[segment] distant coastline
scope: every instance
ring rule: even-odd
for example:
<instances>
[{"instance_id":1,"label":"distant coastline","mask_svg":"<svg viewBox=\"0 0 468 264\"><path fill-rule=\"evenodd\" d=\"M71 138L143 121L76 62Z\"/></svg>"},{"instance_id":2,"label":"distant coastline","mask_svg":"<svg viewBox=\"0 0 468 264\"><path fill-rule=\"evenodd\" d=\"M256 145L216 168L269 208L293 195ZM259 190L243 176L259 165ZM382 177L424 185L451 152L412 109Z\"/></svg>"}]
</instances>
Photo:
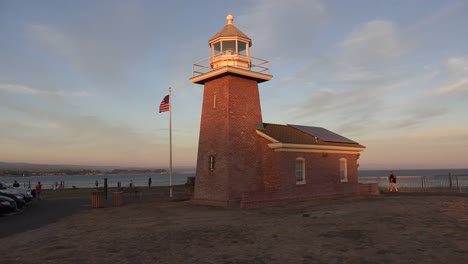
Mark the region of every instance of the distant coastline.
<instances>
[{"instance_id":1,"label":"distant coastline","mask_svg":"<svg viewBox=\"0 0 468 264\"><path fill-rule=\"evenodd\" d=\"M91 176L113 174L131 174L135 175L142 174L164 174L169 172L164 169L156 169L152 170L148 169L115 169L110 171L88 170L78 170L64 169L66 170L50 171L41 171L19 170L0 170L0 176L14 176L18 177L41 176L61 176L70 175Z\"/></svg>"},{"instance_id":2,"label":"distant coastline","mask_svg":"<svg viewBox=\"0 0 468 264\"><path fill-rule=\"evenodd\" d=\"M169 173L169 167L143 167L111 165L78 165L56 164L40 164L16 162L4 162L0 161L0 176L13 176L17 177L28 176L56 176L77 175L90 176L114 174L160 174ZM191 173L195 172L195 168L191 166L177 166L173 168L173 173Z\"/></svg>"}]
</instances>

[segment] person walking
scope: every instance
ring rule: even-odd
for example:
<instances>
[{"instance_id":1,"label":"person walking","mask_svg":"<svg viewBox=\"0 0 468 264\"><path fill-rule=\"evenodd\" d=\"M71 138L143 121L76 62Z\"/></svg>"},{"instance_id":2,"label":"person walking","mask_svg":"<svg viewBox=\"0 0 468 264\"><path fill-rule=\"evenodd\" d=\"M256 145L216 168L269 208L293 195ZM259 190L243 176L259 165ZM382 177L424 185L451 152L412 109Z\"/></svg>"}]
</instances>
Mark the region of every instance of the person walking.
<instances>
[{"instance_id":1,"label":"person walking","mask_svg":"<svg viewBox=\"0 0 468 264\"><path fill-rule=\"evenodd\" d=\"M37 200L41 200L40 195L41 194L42 186L40 182L40 180L37 185L35 187L36 192L36 196Z\"/></svg>"},{"instance_id":2,"label":"person walking","mask_svg":"<svg viewBox=\"0 0 468 264\"><path fill-rule=\"evenodd\" d=\"M389 177L389 183L390 185L389 192L396 191L394 192L398 192L398 189L396 183L396 177L393 172L394 171L391 171Z\"/></svg>"},{"instance_id":3,"label":"person walking","mask_svg":"<svg viewBox=\"0 0 468 264\"><path fill-rule=\"evenodd\" d=\"M151 187L152 181L151 176L148 180L148 185L150 189Z\"/></svg>"}]
</instances>

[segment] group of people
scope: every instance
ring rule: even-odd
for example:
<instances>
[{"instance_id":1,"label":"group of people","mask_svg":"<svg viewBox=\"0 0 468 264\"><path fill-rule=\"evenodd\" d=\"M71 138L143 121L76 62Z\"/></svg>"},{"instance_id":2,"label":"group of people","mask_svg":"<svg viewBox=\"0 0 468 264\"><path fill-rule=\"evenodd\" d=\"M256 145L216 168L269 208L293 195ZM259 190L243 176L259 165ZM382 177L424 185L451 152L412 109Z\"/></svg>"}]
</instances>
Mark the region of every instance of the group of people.
<instances>
[{"instance_id":1,"label":"group of people","mask_svg":"<svg viewBox=\"0 0 468 264\"><path fill-rule=\"evenodd\" d=\"M56 181L54 185L53 184L53 188L54 190L59 189L64 189L64 181L61 181L60 184Z\"/></svg>"},{"instance_id":2,"label":"group of people","mask_svg":"<svg viewBox=\"0 0 468 264\"><path fill-rule=\"evenodd\" d=\"M42 186L40 181L39 180L35 187L35 192L37 200L41 200L41 196L40 195L42 190ZM15 180L14 179L13 187L20 187L20 184Z\"/></svg>"}]
</instances>

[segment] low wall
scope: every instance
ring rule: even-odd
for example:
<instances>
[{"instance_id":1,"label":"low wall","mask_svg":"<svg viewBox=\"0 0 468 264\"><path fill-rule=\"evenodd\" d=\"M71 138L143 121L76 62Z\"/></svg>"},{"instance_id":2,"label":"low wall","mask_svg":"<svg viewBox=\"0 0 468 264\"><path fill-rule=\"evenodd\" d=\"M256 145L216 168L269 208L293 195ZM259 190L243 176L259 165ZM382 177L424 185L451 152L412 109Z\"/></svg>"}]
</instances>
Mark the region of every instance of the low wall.
<instances>
[{"instance_id":1,"label":"low wall","mask_svg":"<svg viewBox=\"0 0 468 264\"><path fill-rule=\"evenodd\" d=\"M217 200L199 199L195 199L193 198L189 201L193 204L198 205L218 206L225 207L239 207L239 201L237 200Z\"/></svg>"},{"instance_id":2,"label":"low wall","mask_svg":"<svg viewBox=\"0 0 468 264\"><path fill-rule=\"evenodd\" d=\"M311 190L298 188L295 190L287 192L276 190L271 190L260 192L249 192L243 193L240 203L240 208L251 208L266 207L280 205L296 201L302 201L316 198L345 196L352 195L377 195L381 193L377 184L343 184L341 185L337 185L327 191L325 191L318 189Z\"/></svg>"}]
</instances>

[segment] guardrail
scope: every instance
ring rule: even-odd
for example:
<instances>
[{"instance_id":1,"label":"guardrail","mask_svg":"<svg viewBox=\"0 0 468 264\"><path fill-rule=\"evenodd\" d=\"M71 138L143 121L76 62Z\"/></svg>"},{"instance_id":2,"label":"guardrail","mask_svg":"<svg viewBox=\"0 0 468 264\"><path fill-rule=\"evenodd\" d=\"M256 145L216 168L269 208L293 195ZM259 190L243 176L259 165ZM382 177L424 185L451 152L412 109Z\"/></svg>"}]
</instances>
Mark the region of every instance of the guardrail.
<instances>
[{"instance_id":1,"label":"guardrail","mask_svg":"<svg viewBox=\"0 0 468 264\"><path fill-rule=\"evenodd\" d=\"M399 191L416 192L445 192L468 193L468 175L457 175L449 174L447 175L421 176L397 176L397 181L396 183ZM377 183L380 189L387 192L389 188L388 176L362 176L358 178L360 183Z\"/></svg>"},{"instance_id":2,"label":"guardrail","mask_svg":"<svg viewBox=\"0 0 468 264\"><path fill-rule=\"evenodd\" d=\"M224 52L215 56L211 56L197 62L193 63L192 72L192 77L198 76L209 72L217 69L216 67L212 67L212 63L214 60L218 64L222 64L245 69L245 67L238 66L233 63L229 63L237 60L242 61L249 61L249 70L255 72L266 74L270 74L270 62L266 60L250 56L247 56L239 54L233 54ZM223 61L225 63L219 63Z\"/></svg>"}]
</instances>

